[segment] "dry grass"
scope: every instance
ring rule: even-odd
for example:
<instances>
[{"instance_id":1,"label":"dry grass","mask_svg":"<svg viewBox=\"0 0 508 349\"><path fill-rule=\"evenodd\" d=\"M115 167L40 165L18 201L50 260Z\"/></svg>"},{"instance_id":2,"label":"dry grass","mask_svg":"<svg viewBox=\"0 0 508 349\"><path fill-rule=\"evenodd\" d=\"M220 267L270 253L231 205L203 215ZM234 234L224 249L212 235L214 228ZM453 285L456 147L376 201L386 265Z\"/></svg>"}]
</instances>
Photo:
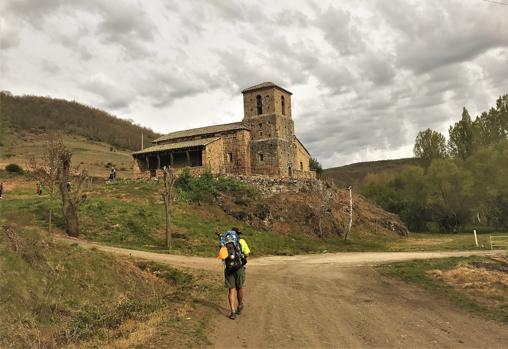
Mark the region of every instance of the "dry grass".
<instances>
[{"instance_id":1,"label":"dry grass","mask_svg":"<svg viewBox=\"0 0 508 349\"><path fill-rule=\"evenodd\" d=\"M495 270L488 270L484 268L469 265L465 266L461 266L448 270L431 270L426 273L442 281L447 285L467 294L483 304L487 306L496 307L508 307L508 273Z\"/></svg>"},{"instance_id":2,"label":"dry grass","mask_svg":"<svg viewBox=\"0 0 508 349\"><path fill-rule=\"evenodd\" d=\"M63 135L64 142L73 154L73 163L87 170L91 176L106 178L109 174L108 163L115 165L117 169L117 173L119 177L131 177L133 161L129 151L117 149L111 150L111 145L100 142L95 142L80 136ZM10 136L9 146L0 146L0 169L11 163L15 163L25 168L30 157L40 158L44 145L47 139L47 135L42 133L21 132Z\"/></svg>"}]
</instances>

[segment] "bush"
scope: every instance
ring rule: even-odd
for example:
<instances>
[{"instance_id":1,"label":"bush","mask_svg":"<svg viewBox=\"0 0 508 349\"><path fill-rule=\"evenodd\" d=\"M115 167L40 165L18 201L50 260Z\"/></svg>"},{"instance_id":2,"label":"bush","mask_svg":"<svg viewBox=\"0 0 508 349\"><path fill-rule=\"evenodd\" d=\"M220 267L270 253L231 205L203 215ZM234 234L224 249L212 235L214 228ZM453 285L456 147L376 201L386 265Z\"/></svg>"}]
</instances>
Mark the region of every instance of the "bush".
<instances>
[{"instance_id":1,"label":"bush","mask_svg":"<svg viewBox=\"0 0 508 349\"><path fill-rule=\"evenodd\" d=\"M24 173L24 170L21 168L22 167L16 164L12 163L8 165L5 168L6 171L11 173L22 174Z\"/></svg>"},{"instance_id":2,"label":"bush","mask_svg":"<svg viewBox=\"0 0 508 349\"><path fill-rule=\"evenodd\" d=\"M254 187L234 179L223 177L214 177L210 172L206 172L199 176L193 177L188 170L183 170L175 183L180 199L184 201L202 203L211 203L219 193L225 193L230 195L235 198L251 198L256 197L257 193L256 189Z\"/></svg>"}]
</instances>

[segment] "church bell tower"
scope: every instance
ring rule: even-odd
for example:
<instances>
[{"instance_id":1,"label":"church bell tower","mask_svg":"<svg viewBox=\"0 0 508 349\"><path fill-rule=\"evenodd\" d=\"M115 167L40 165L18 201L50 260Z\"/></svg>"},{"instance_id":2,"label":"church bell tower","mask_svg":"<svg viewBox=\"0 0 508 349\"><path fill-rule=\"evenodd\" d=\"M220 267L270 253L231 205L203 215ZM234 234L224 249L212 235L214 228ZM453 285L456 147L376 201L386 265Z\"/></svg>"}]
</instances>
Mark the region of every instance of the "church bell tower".
<instances>
[{"instance_id":1,"label":"church bell tower","mask_svg":"<svg viewBox=\"0 0 508 349\"><path fill-rule=\"evenodd\" d=\"M242 90L244 105L244 116L243 123L251 132L251 166L253 174L276 175L286 177L291 177L295 159L294 124L292 119L291 100L292 93L270 82L265 82Z\"/></svg>"}]
</instances>

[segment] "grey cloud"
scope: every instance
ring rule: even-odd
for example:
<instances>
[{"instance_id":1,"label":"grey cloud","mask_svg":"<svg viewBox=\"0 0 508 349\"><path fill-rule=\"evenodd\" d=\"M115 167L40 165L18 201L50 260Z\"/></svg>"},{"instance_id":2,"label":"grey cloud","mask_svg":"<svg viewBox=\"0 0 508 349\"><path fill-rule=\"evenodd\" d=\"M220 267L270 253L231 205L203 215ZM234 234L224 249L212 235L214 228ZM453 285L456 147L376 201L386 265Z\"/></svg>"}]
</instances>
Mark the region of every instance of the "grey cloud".
<instances>
[{"instance_id":1,"label":"grey cloud","mask_svg":"<svg viewBox=\"0 0 508 349\"><path fill-rule=\"evenodd\" d=\"M101 37L103 42L112 44L116 44L124 48L127 55L133 57L137 57L151 54L150 51L145 44L152 41L157 31L155 26L148 16L148 15L139 4L133 6L129 3L125 3L119 6L117 3L113 2L96 1L92 9L101 16L101 20L95 32Z\"/></svg>"},{"instance_id":2,"label":"grey cloud","mask_svg":"<svg viewBox=\"0 0 508 349\"><path fill-rule=\"evenodd\" d=\"M365 46L361 34L350 13L345 10L333 7L329 7L324 13L321 13L315 21L316 26L323 30L325 39L340 53L344 55L349 55L357 53L363 50Z\"/></svg>"},{"instance_id":3,"label":"grey cloud","mask_svg":"<svg viewBox=\"0 0 508 349\"><path fill-rule=\"evenodd\" d=\"M139 78L136 84L136 89L139 95L148 98L151 102L153 106L158 108L170 105L179 98L190 97L200 93L211 91L219 86L218 79L205 71L195 71L192 73L188 73L184 70L176 70L172 64L165 67L149 69L146 77Z\"/></svg>"},{"instance_id":4,"label":"grey cloud","mask_svg":"<svg viewBox=\"0 0 508 349\"><path fill-rule=\"evenodd\" d=\"M482 4L477 4L475 11L471 11L471 7L463 6L463 2L448 2L432 1L407 3L406 1L384 1L378 3L378 8L385 17L386 21L398 34L396 51L400 64L412 70L418 74L427 72L442 66L469 61L493 48L508 46L508 24L506 11L501 10L494 14L491 8L485 9Z\"/></svg>"},{"instance_id":5,"label":"grey cloud","mask_svg":"<svg viewBox=\"0 0 508 349\"><path fill-rule=\"evenodd\" d=\"M386 85L392 82L395 77L397 73L392 63L395 59L395 57L390 57L388 54L379 52L369 52L369 53L359 58L359 65L362 72L362 78L365 78L371 81L376 85Z\"/></svg>"},{"instance_id":6,"label":"grey cloud","mask_svg":"<svg viewBox=\"0 0 508 349\"><path fill-rule=\"evenodd\" d=\"M134 99L135 97L135 92L120 82L115 80L104 73L100 72L93 75L81 84L81 87L85 90L97 95L102 101L102 105L108 108L117 109L127 108Z\"/></svg>"},{"instance_id":7,"label":"grey cloud","mask_svg":"<svg viewBox=\"0 0 508 349\"><path fill-rule=\"evenodd\" d=\"M4 14L21 18L28 22L36 28L41 28L45 17L57 11L61 6L63 2L62 0L18 0L14 1L10 1L5 3L3 10Z\"/></svg>"},{"instance_id":8,"label":"grey cloud","mask_svg":"<svg viewBox=\"0 0 508 349\"><path fill-rule=\"evenodd\" d=\"M146 47L146 42L152 42L158 30L140 4L126 1L121 3L108 1L94 0L80 1L58 0L20 0L10 2L6 9L11 16L22 18L33 27L41 29L48 17L63 13L66 16L75 17L80 11L100 16L100 20L94 32L105 44L116 44L123 48L126 55L132 57L151 55L151 51ZM80 53L82 58L89 59L89 54L81 48ZM59 39L63 39L68 35L66 31L62 31ZM72 45L62 40L64 45L77 47L76 42ZM81 37L89 33L81 32Z\"/></svg>"},{"instance_id":9,"label":"grey cloud","mask_svg":"<svg viewBox=\"0 0 508 349\"><path fill-rule=\"evenodd\" d=\"M44 59L43 59L41 63L42 69L46 72L50 74L56 74L60 72L60 67L54 62Z\"/></svg>"},{"instance_id":10,"label":"grey cloud","mask_svg":"<svg viewBox=\"0 0 508 349\"><path fill-rule=\"evenodd\" d=\"M19 33L14 26L8 22L4 17L0 17L0 50L7 50L19 46L20 40Z\"/></svg>"},{"instance_id":11,"label":"grey cloud","mask_svg":"<svg viewBox=\"0 0 508 349\"><path fill-rule=\"evenodd\" d=\"M295 9L284 10L279 12L274 16L274 20L275 24L286 26L297 26L301 28L308 27L310 21L309 17L300 11Z\"/></svg>"}]
</instances>

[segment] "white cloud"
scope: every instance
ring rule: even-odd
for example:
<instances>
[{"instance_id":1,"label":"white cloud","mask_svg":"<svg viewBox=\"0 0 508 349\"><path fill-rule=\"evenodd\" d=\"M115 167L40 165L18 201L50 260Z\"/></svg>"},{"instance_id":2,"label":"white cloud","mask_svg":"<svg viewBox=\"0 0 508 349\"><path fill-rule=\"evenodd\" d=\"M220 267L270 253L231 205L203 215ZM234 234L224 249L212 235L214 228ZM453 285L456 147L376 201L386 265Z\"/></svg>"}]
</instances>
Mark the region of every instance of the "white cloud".
<instances>
[{"instance_id":1,"label":"white cloud","mask_svg":"<svg viewBox=\"0 0 508 349\"><path fill-rule=\"evenodd\" d=\"M421 129L430 127L442 132L458 117L464 104L473 115L490 107L499 95L508 93L508 8L483 2L402 0L350 2L290 0L247 2L220 0L204 2L195 0L142 2L133 0L111 2L96 0L20 0L0 3L1 88L19 94L30 93L72 99L97 106L163 132L241 119L243 106L240 89L264 81L273 81L294 92L292 101L297 134L311 152L326 166L337 166L346 162L410 156L415 135Z\"/></svg>"}]
</instances>

